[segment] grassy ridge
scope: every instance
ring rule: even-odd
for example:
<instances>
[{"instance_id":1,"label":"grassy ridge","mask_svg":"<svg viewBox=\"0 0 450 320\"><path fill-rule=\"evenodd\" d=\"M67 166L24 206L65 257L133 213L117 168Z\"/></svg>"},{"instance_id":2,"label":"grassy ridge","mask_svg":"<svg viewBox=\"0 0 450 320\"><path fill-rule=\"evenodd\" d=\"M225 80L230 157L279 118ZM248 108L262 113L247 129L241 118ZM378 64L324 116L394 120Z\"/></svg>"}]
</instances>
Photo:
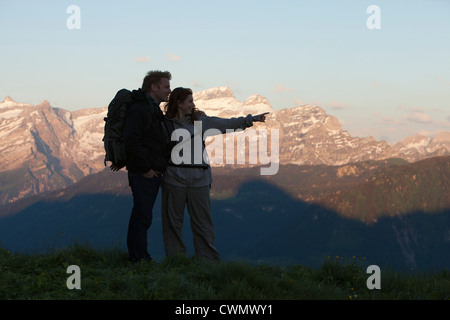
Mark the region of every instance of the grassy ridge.
<instances>
[{"instance_id":1,"label":"grassy ridge","mask_svg":"<svg viewBox=\"0 0 450 320\"><path fill-rule=\"evenodd\" d=\"M300 265L287 266L255 265L243 262L226 261L216 264L210 263L191 257L177 256L166 258L160 262L130 264L125 251L118 249L96 250L89 246L75 244L63 250L53 250L47 253L30 255L11 253L5 248L0 248L0 299L63 299L67 300L102 299L135 299L170 300L181 299L206 300L211 299L236 300L295 300L326 299L350 300L395 299L401 300L434 299L445 300L450 299L450 275L448 270L429 273L398 273L393 271L381 270L381 290L368 290L366 283L368 276L363 259L354 258L350 262L338 257L331 257L324 262L321 268L316 269L306 268ZM68 290L66 283L71 274L66 271L70 265L78 265L81 270L81 289Z\"/></svg>"}]
</instances>

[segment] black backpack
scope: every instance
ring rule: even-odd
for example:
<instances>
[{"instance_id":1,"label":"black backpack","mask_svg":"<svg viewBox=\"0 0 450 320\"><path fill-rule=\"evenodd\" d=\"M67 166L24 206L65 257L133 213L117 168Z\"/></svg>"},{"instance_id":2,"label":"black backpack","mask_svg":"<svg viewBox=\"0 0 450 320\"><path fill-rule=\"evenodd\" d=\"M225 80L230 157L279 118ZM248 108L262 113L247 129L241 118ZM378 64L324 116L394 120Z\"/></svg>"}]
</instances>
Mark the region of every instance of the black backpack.
<instances>
[{"instance_id":1,"label":"black backpack","mask_svg":"<svg viewBox=\"0 0 450 320\"><path fill-rule=\"evenodd\" d=\"M107 165L106 161L112 162L110 168L114 171L118 171L126 165L126 156L124 144L123 132L126 113L128 106L134 101L131 95L131 91L127 89L122 89L117 92L115 96L108 106L108 110L107 117L104 118L105 124L103 142L104 142L105 154L104 164Z\"/></svg>"},{"instance_id":2,"label":"black backpack","mask_svg":"<svg viewBox=\"0 0 450 320\"><path fill-rule=\"evenodd\" d=\"M107 166L107 161L111 162L110 168L114 171L117 171L126 166L127 162L124 141L123 133L127 109L134 101L130 90L126 89L122 89L117 92L115 96L108 106L108 110L107 117L104 118L105 123L103 140L104 144L105 154L104 164ZM161 120L162 131L165 135L166 146L166 156L169 158L173 147L177 142L169 140L174 129L173 122L168 120L167 120L165 116Z\"/></svg>"}]
</instances>

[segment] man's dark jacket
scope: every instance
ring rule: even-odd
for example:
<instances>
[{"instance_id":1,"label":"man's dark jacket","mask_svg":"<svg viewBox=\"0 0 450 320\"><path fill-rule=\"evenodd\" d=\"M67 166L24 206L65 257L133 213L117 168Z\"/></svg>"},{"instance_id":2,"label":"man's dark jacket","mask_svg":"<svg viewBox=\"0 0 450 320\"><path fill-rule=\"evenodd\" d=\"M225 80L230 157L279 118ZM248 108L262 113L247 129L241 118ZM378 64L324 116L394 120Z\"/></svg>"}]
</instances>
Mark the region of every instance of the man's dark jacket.
<instances>
[{"instance_id":1,"label":"man's dark jacket","mask_svg":"<svg viewBox=\"0 0 450 320\"><path fill-rule=\"evenodd\" d=\"M158 104L147 94L140 89L132 91L132 97L134 101L127 109L124 131L124 136L125 150L127 157L127 170L134 173L145 173L151 170L161 173L165 172L167 166L168 158L166 155L166 148L165 139L160 122L163 116L163 114Z\"/></svg>"}]
</instances>

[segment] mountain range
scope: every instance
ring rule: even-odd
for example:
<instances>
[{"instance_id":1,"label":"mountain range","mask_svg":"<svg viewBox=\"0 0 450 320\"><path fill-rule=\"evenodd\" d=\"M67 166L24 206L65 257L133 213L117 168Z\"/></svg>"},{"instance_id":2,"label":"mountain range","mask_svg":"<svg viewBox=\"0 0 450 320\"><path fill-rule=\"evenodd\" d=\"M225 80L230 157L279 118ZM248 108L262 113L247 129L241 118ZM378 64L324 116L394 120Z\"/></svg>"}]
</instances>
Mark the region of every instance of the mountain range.
<instances>
[{"instance_id":1,"label":"mountain range","mask_svg":"<svg viewBox=\"0 0 450 320\"><path fill-rule=\"evenodd\" d=\"M104 130L104 118L107 112L107 107L78 110L73 112L54 107L47 101L34 105L16 102L10 97L6 97L0 105L0 205L14 202L19 199L68 186L91 174L101 171L104 167L104 152L102 139ZM274 110L267 99L260 95L254 95L242 102L237 99L229 87L218 87L194 93L195 105L209 116L232 117L265 112L270 112L265 123L255 123L255 129L277 129L279 133L279 164L284 165L320 165L337 166L371 160L382 160L392 158L398 158L413 162L432 157L450 154L450 132L441 132L432 139L417 134L391 146L386 141L378 141L372 137L361 138L352 136L342 128L337 118L329 115L319 106L306 105L280 110ZM235 139L235 136L227 137L224 142L228 139ZM247 153L252 152L246 144Z\"/></svg>"}]
</instances>

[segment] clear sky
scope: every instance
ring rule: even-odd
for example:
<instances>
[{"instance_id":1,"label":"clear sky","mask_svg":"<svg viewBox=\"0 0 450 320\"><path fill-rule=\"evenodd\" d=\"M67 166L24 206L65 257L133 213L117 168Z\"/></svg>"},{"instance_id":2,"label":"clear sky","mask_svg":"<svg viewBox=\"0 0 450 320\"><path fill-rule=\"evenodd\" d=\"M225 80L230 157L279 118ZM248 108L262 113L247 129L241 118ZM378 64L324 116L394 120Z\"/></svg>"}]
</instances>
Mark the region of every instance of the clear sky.
<instances>
[{"instance_id":1,"label":"clear sky","mask_svg":"<svg viewBox=\"0 0 450 320\"><path fill-rule=\"evenodd\" d=\"M72 1L57 0L49 1L0 0L0 101L8 95L18 102L37 104L46 99L53 106L71 110L106 106L117 90L125 87L131 89L139 87L147 71L155 69L172 71L172 87L183 86L198 91L219 86L229 86L241 102L255 93L265 96L276 110L304 104L316 104L340 120L344 129L354 136L370 136L393 143L417 132L431 137L438 131L450 131L450 0L318 0L314 1L292 0L267 1L263 0L121 1L106 0ZM67 9L72 5L79 7L79 14ZM373 4L380 10L367 10Z\"/></svg>"}]
</instances>

